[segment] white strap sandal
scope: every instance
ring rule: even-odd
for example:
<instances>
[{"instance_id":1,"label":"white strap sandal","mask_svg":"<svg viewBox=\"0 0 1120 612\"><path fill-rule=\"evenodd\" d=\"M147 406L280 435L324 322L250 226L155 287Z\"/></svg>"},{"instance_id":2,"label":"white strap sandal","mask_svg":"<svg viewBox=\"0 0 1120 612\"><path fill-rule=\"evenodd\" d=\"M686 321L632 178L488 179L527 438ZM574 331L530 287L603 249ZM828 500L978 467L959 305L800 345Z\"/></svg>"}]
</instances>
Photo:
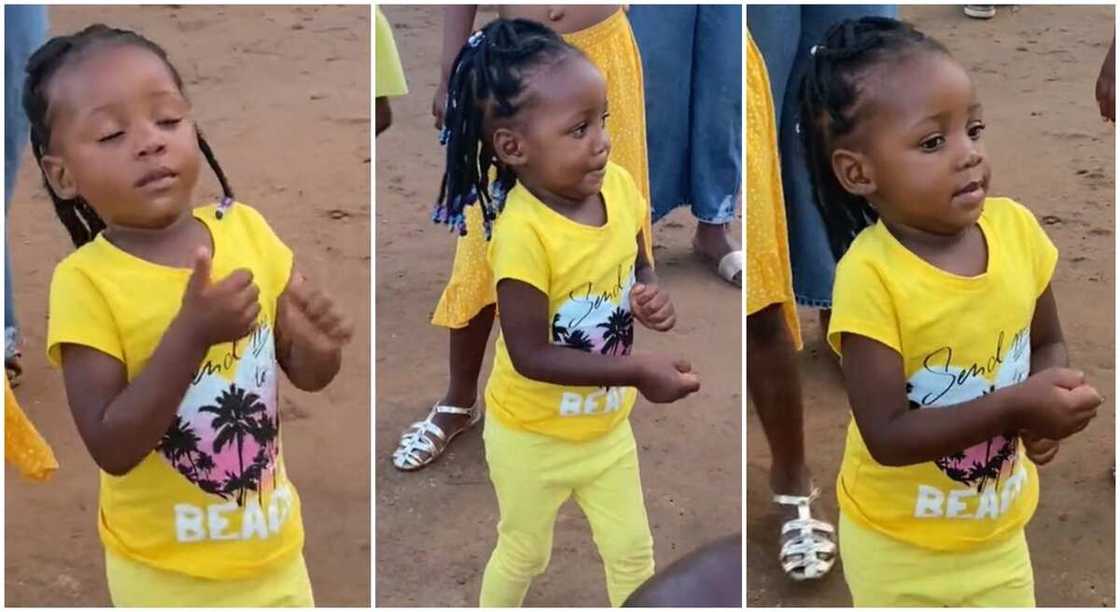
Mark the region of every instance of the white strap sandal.
<instances>
[{"instance_id":1,"label":"white strap sandal","mask_svg":"<svg viewBox=\"0 0 1120 612\"><path fill-rule=\"evenodd\" d=\"M772 500L779 505L796 507L798 514L798 518L787 521L782 525L781 536L783 543L778 556L785 574L796 581L819 579L827 574L835 563L837 548L835 541L835 529L831 524L811 517L810 504L818 498L820 490L814 486L809 496L774 495ZM787 539L787 534L797 534L792 537Z\"/></svg>"},{"instance_id":2,"label":"white strap sandal","mask_svg":"<svg viewBox=\"0 0 1120 612\"><path fill-rule=\"evenodd\" d=\"M719 276L729 283L742 288L742 274L745 264L744 251L740 250L736 250L728 253L721 258L718 264L717 269Z\"/></svg>"},{"instance_id":3,"label":"white strap sandal","mask_svg":"<svg viewBox=\"0 0 1120 612\"><path fill-rule=\"evenodd\" d=\"M468 408L436 404L424 420L412 423L402 434L398 447L393 454L393 466L402 471L415 471L429 465L442 455L453 439L460 434L472 428L480 421L482 413L476 404ZM468 423L449 436L437 425L432 420L436 414L470 415Z\"/></svg>"}]
</instances>

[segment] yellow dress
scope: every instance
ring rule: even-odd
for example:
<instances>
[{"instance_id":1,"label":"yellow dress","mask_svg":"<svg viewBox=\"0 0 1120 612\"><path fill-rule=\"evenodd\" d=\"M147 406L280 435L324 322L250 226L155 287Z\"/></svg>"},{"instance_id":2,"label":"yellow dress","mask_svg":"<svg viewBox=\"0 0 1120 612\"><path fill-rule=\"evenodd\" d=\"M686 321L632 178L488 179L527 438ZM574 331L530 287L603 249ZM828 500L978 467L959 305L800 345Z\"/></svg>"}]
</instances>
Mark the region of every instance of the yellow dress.
<instances>
[{"instance_id":1,"label":"yellow dress","mask_svg":"<svg viewBox=\"0 0 1120 612\"><path fill-rule=\"evenodd\" d=\"M775 118L770 85L762 56L748 33L747 84L747 199L745 207L747 217L747 315L753 314L772 304L780 304L797 348L801 349L802 343L792 288L792 279Z\"/></svg>"},{"instance_id":2,"label":"yellow dress","mask_svg":"<svg viewBox=\"0 0 1120 612\"><path fill-rule=\"evenodd\" d=\"M46 480L59 467L52 450L20 407L5 376L5 459L14 465L23 476L36 481Z\"/></svg>"},{"instance_id":3,"label":"yellow dress","mask_svg":"<svg viewBox=\"0 0 1120 612\"><path fill-rule=\"evenodd\" d=\"M567 42L583 51L604 74L607 82L610 116L608 123L612 146L610 160L625 168L632 176L648 204L650 195L647 155L643 75L637 46L624 10L620 10L598 24L563 36ZM463 328L486 306L496 303L496 291L487 258L487 247L479 206L473 205L466 208L467 235L458 239L451 277L432 316L432 324L453 329ZM648 261L653 262L651 220L648 214L644 224L645 250Z\"/></svg>"}]
</instances>

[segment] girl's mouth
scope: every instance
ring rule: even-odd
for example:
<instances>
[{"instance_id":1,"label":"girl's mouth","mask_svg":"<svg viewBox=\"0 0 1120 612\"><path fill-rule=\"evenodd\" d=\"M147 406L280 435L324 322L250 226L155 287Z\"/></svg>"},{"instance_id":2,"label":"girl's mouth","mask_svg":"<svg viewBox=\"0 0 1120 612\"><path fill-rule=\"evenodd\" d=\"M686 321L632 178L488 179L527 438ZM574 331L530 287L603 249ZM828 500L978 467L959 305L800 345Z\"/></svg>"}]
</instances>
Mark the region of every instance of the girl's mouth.
<instances>
[{"instance_id":1,"label":"girl's mouth","mask_svg":"<svg viewBox=\"0 0 1120 612\"><path fill-rule=\"evenodd\" d=\"M162 188L170 185L177 177L177 173L167 168L158 168L142 176L135 184L135 188Z\"/></svg>"},{"instance_id":2,"label":"girl's mouth","mask_svg":"<svg viewBox=\"0 0 1120 612\"><path fill-rule=\"evenodd\" d=\"M977 206L982 203L986 195L982 181L971 181L963 187L954 192L952 198L954 203L962 206L969 207Z\"/></svg>"}]
</instances>

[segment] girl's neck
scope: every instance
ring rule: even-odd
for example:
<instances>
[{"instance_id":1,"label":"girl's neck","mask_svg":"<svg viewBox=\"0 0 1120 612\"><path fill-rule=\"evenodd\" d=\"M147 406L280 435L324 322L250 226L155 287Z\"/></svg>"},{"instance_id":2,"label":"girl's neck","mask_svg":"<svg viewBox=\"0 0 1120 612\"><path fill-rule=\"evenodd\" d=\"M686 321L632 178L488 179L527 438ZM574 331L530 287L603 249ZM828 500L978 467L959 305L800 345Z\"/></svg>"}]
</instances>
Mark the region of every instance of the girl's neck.
<instances>
[{"instance_id":1,"label":"girl's neck","mask_svg":"<svg viewBox=\"0 0 1120 612\"><path fill-rule=\"evenodd\" d=\"M892 221L885 217L881 217L883 224L899 243L914 254L928 263L946 272L960 276L971 277L981 275L987 270L989 255L987 241L978 223L949 234L928 231Z\"/></svg>"},{"instance_id":2,"label":"girl's neck","mask_svg":"<svg viewBox=\"0 0 1120 612\"><path fill-rule=\"evenodd\" d=\"M529 178L518 177L518 182L536 198L553 211L577 223L597 227L604 225L607 220L605 202L600 192L584 198L572 198L537 185Z\"/></svg>"},{"instance_id":3,"label":"girl's neck","mask_svg":"<svg viewBox=\"0 0 1120 612\"><path fill-rule=\"evenodd\" d=\"M191 209L187 209L169 225L158 229L138 228L112 224L108 224L104 232L106 240L127 253L155 264L173 267L190 267L193 253L198 246L206 246L213 253L214 246L207 229L201 221L196 220Z\"/></svg>"}]
</instances>

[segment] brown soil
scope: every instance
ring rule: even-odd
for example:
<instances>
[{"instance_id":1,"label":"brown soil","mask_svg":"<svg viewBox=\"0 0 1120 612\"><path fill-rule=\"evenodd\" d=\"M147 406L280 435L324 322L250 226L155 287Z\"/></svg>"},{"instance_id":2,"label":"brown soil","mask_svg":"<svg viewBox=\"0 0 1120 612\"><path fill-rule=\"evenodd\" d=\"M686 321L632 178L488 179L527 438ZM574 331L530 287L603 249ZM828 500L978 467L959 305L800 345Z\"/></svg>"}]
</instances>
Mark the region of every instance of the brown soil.
<instances>
[{"instance_id":1,"label":"brown soil","mask_svg":"<svg viewBox=\"0 0 1120 612\"><path fill-rule=\"evenodd\" d=\"M164 46L184 77L198 119L241 200L261 210L312 278L330 292L355 322L355 341L345 350L343 371L327 390L314 396L293 390L286 382L281 390L286 461L303 500L307 562L319 605L370 605L369 351L370 311L369 195L370 72L369 7L69 7L51 7L52 32L65 34L97 21L136 29ZM56 219L29 154L21 169L8 220L18 309L26 339L24 379L16 394L57 453L62 469L46 485L31 484L6 470L6 604L22 606L101 606L109 603L104 574L102 548L96 535L97 471L79 438L68 411L60 373L47 367L44 351L48 287L54 265L73 249L62 225ZM206 177L195 194L201 200L220 193L214 180Z\"/></svg>"},{"instance_id":2,"label":"brown soil","mask_svg":"<svg viewBox=\"0 0 1120 612\"><path fill-rule=\"evenodd\" d=\"M1037 213L1062 254L1053 284L1073 365L1084 370L1106 401L1087 430L1065 442L1057 459L1043 469L1041 506L1028 528L1039 606L1115 606L1114 487L1110 472L1114 456L1114 163L1114 125L1102 123L1094 97L1095 80L1113 34L1113 7L1026 6L1014 11L1003 6L990 22L965 18L959 6L902 7L901 16L942 41L972 72L984 104L988 150L993 166L993 193L1014 197ZM839 563L828 578L815 584L797 584L784 578L777 562L779 519L770 502L767 481L769 450L752 407L748 415L747 527L748 601L749 606L847 606L851 603ZM810 466L825 494L818 510L831 519L836 518L835 481L850 413L838 370L822 341L814 312L801 312L807 347L801 357Z\"/></svg>"}]
</instances>

